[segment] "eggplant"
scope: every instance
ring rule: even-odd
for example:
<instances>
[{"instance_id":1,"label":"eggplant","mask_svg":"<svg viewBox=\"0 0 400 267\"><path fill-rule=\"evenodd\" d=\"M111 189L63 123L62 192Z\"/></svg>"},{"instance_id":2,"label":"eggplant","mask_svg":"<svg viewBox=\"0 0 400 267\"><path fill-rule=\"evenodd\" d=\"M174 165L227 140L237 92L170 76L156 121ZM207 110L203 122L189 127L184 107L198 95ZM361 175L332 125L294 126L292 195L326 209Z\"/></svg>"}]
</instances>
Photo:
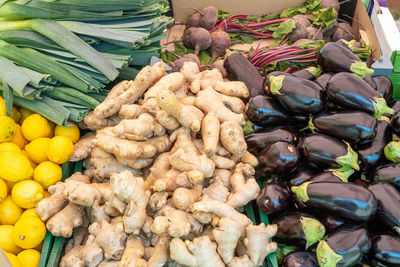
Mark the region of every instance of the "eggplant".
<instances>
[{"instance_id":1,"label":"eggplant","mask_svg":"<svg viewBox=\"0 0 400 267\"><path fill-rule=\"evenodd\" d=\"M382 266L400 266L400 238L389 235L378 235L373 237L371 255L374 260L378 262Z\"/></svg>"},{"instance_id":2,"label":"eggplant","mask_svg":"<svg viewBox=\"0 0 400 267\"><path fill-rule=\"evenodd\" d=\"M386 100L364 80L350 73L343 72L335 75L329 80L326 91L330 99L337 104L345 107L365 112L377 118L384 114L393 114L393 110L387 106Z\"/></svg>"},{"instance_id":3,"label":"eggplant","mask_svg":"<svg viewBox=\"0 0 400 267\"><path fill-rule=\"evenodd\" d=\"M364 77L363 80L369 84L374 90L377 90L377 86L372 76L370 75L368 75Z\"/></svg>"},{"instance_id":4,"label":"eggplant","mask_svg":"<svg viewBox=\"0 0 400 267\"><path fill-rule=\"evenodd\" d=\"M364 141L373 139L375 135L375 130L377 123L375 119L371 116L364 112L358 111L352 112L338 112L327 114L322 114L316 116L310 120L309 126L312 131L316 131L330 135L349 142L356 143Z\"/></svg>"},{"instance_id":5,"label":"eggplant","mask_svg":"<svg viewBox=\"0 0 400 267\"><path fill-rule=\"evenodd\" d=\"M377 182L379 181L386 182L394 186L399 190L400 190L400 165L385 165L377 168L373 176L373 181Z\"/></svg>"},{"instance_id":6,"label":"eggplant","mask_svg":"<svg viewBox=\"0 0 400 267\"><path fill-rule=\"evenodd\" d=\"M283 261L285 256L292 252L301 250L301 248L294 246L289 246L285 244L278 244L278 247L276 251L275 250L276 257L277 255L278 264L281 264Z\"/></svg>"},{"instance_id":7,"label":"eggplant","mask_svg":"<svg viewBox=\"0 0 400 267\"><path fill-rule=\"evenodd\" d=\"M358 76L362 78L367 75L372 75L374 71L367 67L366 63L362 62L360 58L356 55L347 47L339 42L329 42L322 47L319 54L318 60L318 64L323 68L324 72L332 72L336 73L343 72L352 72Z\"/></svg>"},{"instance_id":8,"label":"eggplant","mask_svg":"<svg viewBox=\"0 0 400 267\"><path fill-rule=\"evenodd\" d=\"M365 252L367 254L371 247L371 243L369 238L367 229L357 226L349 226L345 225L340 227L335 231L325 240L320 241L317 247L317 259L321 267L348 267L353 266L363 258Z\"/></svg>"},{"instance_id":9,"label":"eggplant","mask_svg":"<svg viewBox=\"0 0 400 267\"><path fill-rule=\"evenodd\" d=\"M376 85L376 90L380 93L382 97L386 99L387 102L390 102L392 100L393 92L393 86L391 81L388 77L384 76L374 76L373 79Z\"/></svg>"},{"instance_id":10,"label":"eggplant","mask_svg":"<svg viewBox=\"0 0 400 267\"><path fill-rule=\"evenodd\" d=\"M262 150L259 154L259 164L263 171L269 174L273 174L282 175L290 172L296 168L298 163L300 159L300 154L297 147L292 144L287 142L279 141Z\"/></svg>"},{"instance_id":11,"label":"eggplant","mask_svg":"<svg viewBox=\"0 0 400 267\"><path fill-rule=\"evenodd\" d=\"M375 213L377 209L377 201L373 194L367 189L361 186L355 184L347 183L323 182L306 182L298 186L292 186L291 188L292 192L296 194L297 199L307 207L319 209L339 218L347 219L362 222L367 222Z\"/></svg>"},{"instance_id":12,"label":"eggplant","mask_svg":"<svg viewBox=\"0 0 400 267\"><path fill-rule=\"evenodd\" d=\"M304 251L295 251L297 252L292 252L290 253L284 258L281 266L284 267L300 267L298 266L305 267L319 267L318 262L315 254L310 252Z\"/></svg>"},{"instance_id":13,"label":"eggplant","mask_svg":"<svg viewBox=\"0 0 400 267\"><path fill-rule=\"evenodd\" d=\"M276 71L269 73L266 77L264 81L264 89L267 94L269 92L270 82L270 77L273 76L275 77L283 75L284 76L293 77L293 75L289 73L281 71Z\"/></svg>"},{"instance_id":14,"label":"eggplant","mask_svg":"<svg viewBox=\"0 0 400 267\"><path fill-rule=\"evenodd\" d=\"M319 112L325 108L326 102L326 98L325 91L317 84L311 81L304 79L293 77L281 75L279 76L272 76L269 78L271 83L269 89L269 94L275 96L279 101L288 111L293 113L302 115L307 114L314 114Z\"/></svg>"},{"instance_id":15,"label":"eggplant","mask_svg":"<svg viewBox=\"0 0 400 267\"><path fill-rule=\"evenodd\" d=\"M266 185L262 190L260 194L257 199L257 204L260 210L268 214L276 214L284 211L289 207L290 199L291 195L287 187L284 183L278 182L273 182Z\"/></svg>"},{"instance_id":16,"label":"eggplant","mask_svg":"<svg viewBox=\"0 0 400 267\"><path fill-rule=\"evenodd\" d=\"M292 186L295 185L295 186L299 185L303 183L310 178L318 174L320 174L307 166L307 168L301 168L297 170L287 178L284 180L289 180L289 184Z\"/></svg>"},{"instance_id":17,"label":"eggplant","mask_svg":"<svg viewBox=\"0 0 400 267\"><path fill-rule=\"evenodd\" d=\"M290 116L286 113L282 107L276 99L260 95L250 99L246 106L246 110L245 111L248 118L251 122L261 126L276 126L285 125L289 124L292 120Z\"/></svg>"},{"instance_id":18,"label":"eggplant","mask_svg":"<svg viewBox=\"0 0 400 267\"><path fill-rule=\"evenodd\" d=\"M310 80L314 80L320 76L322 72L321 69L320 69L316 67L308 67L308 68L297 71L291 74L295 77Z\"/></svg>"},{"instance_id":19,"label":"eggplant","mask_svg":"<svg viewBox=\"0 0 400 267\"><path fill-rule=\"evenodd\" d=\"M400 112L396 112L391 121L391 126L393 131L396 135L400 135Z\"/></svg>"},{"instance_id":20,"label":"eggplant","mask_svg":"<svg viewBox=\"0 0 400 267\"><path fill-rule=\"evenodd\" d=\"M323 134L313 133L302 138L299 144L299 150L311 166L322 169L329 168L337 169L336 171L347 175L346 179L353 173L351 169L359 170L359 167L357 163L358 159L357 153L353 151L350 145L326 135ZM344 177L341 174L340 177Z\"/></svg>"},{"instance_id":21,"label":"eggplant","mask_svg":"<svg viewBox=\"0 0 400 267\"><path fill-rule=\"evenodd\" d=\"M372 185L368 188L374 195L378 202L378 206L377 215L378 220L389 229L400 234L400 194L398 190L391 185L383 182L379 182Z\"/></svg>"},{"instance_id":22,"label":"eggplant","mask_svg":"<svg viewBox=\"0 0 400 267\"><path fill-rule=\"evenodd\" d=\"M342 182L342 178L338 177L336 173L332 171L326 171L304 179L296 178L292 180L290 180L290 184L296 186L303 184L305 182Z\"/></svg>"},{"instance_id":23,"label":"eggplant","mask_svg":"<svg viewBox=\"0 0 400 267\"><path fill-rule=\"evenodd\" d=\"M328 73L324 73L326 74L323 74L319 77L317 78L315 82L324 90L325 90L328 83L328 82L333 75L334 74Z\"/></svg>"},{"instance_id":24,"label":"eggplant","mask_svg":"<svg viewBox=\"0 0 400 267\"><path fill-rule=\"evenodd\" d=\"M268 129L264 129L264 130L248 134L244 137L248 146L248 150L252 153L256 154L265 148L276 142L280 141L284 141L296 144L298 140L297 134L289 128L281 127L280 128Z\"/></svg>"},{"instance_id":25,"label":"eggplant","mask_svg":"<svg viewBox=\"0 0 400 267\"><path fill-rule=\"evenodd\" d=\"M360 160L360 169L363 171L369 170L373 168L379 164L384 158L384 148L392 139L392 131L390 126L388 122L384 120L378 122L376 129L376 134L371 144L365 144L359 147L358 152L358 156Z\"/></svg>"},{"instance_id":26,"label":"eggplant","mask_svg":"<svg viewBox=\"0 0 400 267\"><path fill-rule=\"evenodd\" d=\"M392 110L393 108L394 113L396 113L400 112L400 100L396 101L395 100L391 106Z\"/></svg>"},{"instance_id":27,"label":"eggplant","mask_svg":"<svg viewBox=\"0 0 400 267\"><path fill-rule=\"evenodd\" d=\"M294 212L290 212L281 215L272 221L272 223L277 225L278 229L277 234L272 238L279 243L284 243L290 245L294 245L303 247L307 248L316 243L324 237L325 233L325 229L322 223L320 222L312 216L304 213Z\"/></svg>"},{"instance_id":28,"label":"eggplant","mask_svg":"<svg viewBox=\"0 0 400 267\"><path fill-rule=\"evenodd\" d=\"M345 224L345 221L341 219L339 219L333 216L329 215L328 215L323 218L321 222L322 222L325 228L328 233L333 231L339 227Z\"/></svg>"}]
</instances>

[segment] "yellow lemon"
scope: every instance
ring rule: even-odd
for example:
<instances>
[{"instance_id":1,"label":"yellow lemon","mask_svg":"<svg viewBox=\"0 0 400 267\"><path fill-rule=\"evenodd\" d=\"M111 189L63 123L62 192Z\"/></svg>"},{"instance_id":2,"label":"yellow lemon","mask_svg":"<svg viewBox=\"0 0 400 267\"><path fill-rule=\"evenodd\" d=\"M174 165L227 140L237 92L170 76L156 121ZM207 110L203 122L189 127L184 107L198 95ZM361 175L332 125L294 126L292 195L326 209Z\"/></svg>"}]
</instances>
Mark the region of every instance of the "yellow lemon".
<instances>
[{"instance_id":1,"label":"yellow lemon","mask_svg":"<svg viewBox=\"0 0 400 267\"><path fill-rule=\"evenodd\" d=\"M6 115L6 104L4 99L1 95L0 97L0 115Z\"/></svg>"},{"instance_id":2,"label":"yellow lemon","mask_svg":"<svg viewBox=\"0 0 400 267\"><path fill-rule=\"evenodd\" d=\"M23 149L28 142L23 136L22 133L21 126L17 124L16 123L17 130L14 136L10 141L11 142L17 145L21 149Z\"/></svg>"},{"instance_id":3,"label":"yellow lemon","mask_svg":"<svg viewBox=\"0 0 400 267\"><path fill-rule=\"evenodd\" d=\"M13 233L12 234L14 242L21 248L26 249L34 248L40 244L43 240L45 236L46 232L46 228L44 223L38 218L34 216L26 216L18 220L14 227Z\"/></svg>"},{"instance_id":4,"label":"yellow lemon","mask_svg":"<svg viewBox=\"0 0 400 267\"><path fill-rule=\"evenodd\" d=\"M15 182L23 180L30 178L33 172L29 159L21 153L11 152L5 152L0 154L0 178L4 179L8 181Z\"/></svg>"},{"instance_id":5,"label":"yellow lemon","mask_svg":"<svg viewBox=\"0 0 400 267\"><path fill-rule=\"evenodd\" d=\"M68 138L64 136L56 136L51 139L51 140L50 144L48 148L47 155L49 160L57 164L62 164L68 161L72 155L74 150L74 146L71 140Z\"/></svg>"},{"instance_id":6,"label":"yellow lemon","mask_svg":"<svg viewBox=\"0 0 400 267\"><path fill-rule=\"evenodd\" d=\"M21 149L15 144L11 142L3 142L5 143L0 143L0 153L5 152L14 152L21 153Z\"/></svg>"},{"instance_id":7,"label":"yellow lemon","mask_svg":"<svg viewBox=\"0 0 400 267\"><path fill-rule=\"evenodd\" d=\"M25 216L34 216L39 218L35 211L37 210L34 208L30 208L32 209L28 209L23 212L20 217L20 219L24 217Z\"/></svg>"},{"instance_id":8,"label":"yellow lemon","mask_svg":"<svg viewBox=\"0 0 400 267\"><path fill-rule=\"evenodd\" d=\"M37 138L25 146L25 151L27 152L28 156L32 161L36 163L40 163L48 160L47 153L48 148L51 140L50 138Z\"/></svg>"},{"instance_id":9,"label":"yellow lemon","mask_svg":"<svg viewBox=\"0 0 400 267\"><path fill-rule=\"evenodd\" d=\"M38 114L32 114L24 120L21 127L22 127L22 133L25 138L29 141L31 141L38 138L45 137L49 137L51 133L51 126L48 120L40 115Z\"/></svg>"},{"instance_id":10,"label":"yellow lemon","mask_svg":"<svg viewBox=\"0 0 400 267\"><path fill-rule=\"evenodd\" d=\"M13 240L12 235L12 231L13 233L14 226L10 225L0 225L0 247L3 248L4 251L7 252L15 254L19 253L22 249L17 246Z\"/></svg>"},{"instance_id":11,"label":"yellow lemon","mask_svg":"<svg viewBox=\"0 0 400 267\"><path fill-rule=\"evenodd\" d=\"M73 126L66 126L66 127L58 125L55 128L55 133L54 131L55 136L64 136L68 138L74 143L75 143L79 140L80 136L80 134L79 127L75 124L73 122Z\"/></svg>"},{"instance_id":12,"label":"yellow lemon","mask_svg":"<svg viewBox=\"0 0 400 267\"><path fill-rule=\"evenodd\" d=\"M49 161L47 161L40 163L34 170L34 180L39 183L46 189L52 185L53 185L60 181L62 177L62 170L60 166L54 163Z\"/></svg>"},{"instance_id":13,"label":"yellow lemon","mask_svg":"<svg viewBox=\"0 0 400 267\"><path fill-rule=\"evenodd\" d=\"M12 198L16 204L22 208L27 209L34 208L38 202L42 199L43 199L44 193L43 187L38 183L36 181L30 180L26 180L24 181L18 182L12 189L11 194Z\"/></svg>"},{"instance_id":14,"label":"yellow lemon","mask_svg":"<svg viewBox=\"0 0 400 267\"><path fill-rule=\"evenodd\" d=\"M17 255L17 257L22 267L37 267L39 263L40 259L40 254L37 250L31 249L26 249L28 250L24 250Z\"/></svg>"},{"instance_id":15,"label":"yellow lemon","mask_svg":"<svg viewBox=\"0 0 400 267\"><path fill-rule=\"evenodd\" d=\"M5 253L11 263L13 267L23 267L20 263L17 257L18 256L13 255L15 254L7 253L7 252Z\"/></svg>"},{"instance_id":16,"label":"yellow lemon","mask_svg":"<svg viewBox=\"0 0 400 267\"><path fill-rule=\"evenodd\" d=\"M7 196L8 192L8 188L7 184L4 180L0 178L0 202L4 200Z\"/></svg>"},{"instance_id":17,"label":"yellow lemon","mask_svg":"<svg viewBox=\"0 0 400 267\"><path fill-rule=\"evenodd\" d=\"M2 115L0 117L0 143L9 141L13 138L17 131L17 128L15 122L9 117Z\"/></svg>"},{"instance_id":18,"label":"yellow lemon","mask_svg":"<svg viewBox=\"0 0 400 267\"><path fill-rule=\"evenodd\" d=\"M27 152L25 150L21 150L21 154L22 154L27 157L27 158L29 161L31 165L32 169L36 168L37 164L30 159Z\"/></svg>"},{"instance_id":19,"label":"yellow lemon","mask_svg":"<svg viewBox=\"0 0 400 267\"><path fill-rule=\"evenodd\" d=\"M21 107L20 106L19 110L21 114L20 124L21 122L21 125L23 121L28 117L33 114L34 114L34 112L28 109Z\"/></svg>"},{"instance_id":20,"label":"yellow lemon","mask_svg":"<svg viewBox=\"0 0 400 267\"><path fill-rule=\"evenodd\" d=\"M5 225L12 225L16 223L20 217L22 213L22 209L14 202L11 196L7 196L1 203L0 201L0 215L1 213L0 220L0 224Z\"/></svg>"},{"instance_id":21,"label":"yellow lemon","mask_svg":"<svg viewBox=\"0 0 400 267\"><path fill-rule=\"evenodd\" d=\"M13 119L15 123L19 123L20 120L22 116L20 112L17 108L13 107L12 108L11 116L9 116Z\"/></svg>"}]
</instances>

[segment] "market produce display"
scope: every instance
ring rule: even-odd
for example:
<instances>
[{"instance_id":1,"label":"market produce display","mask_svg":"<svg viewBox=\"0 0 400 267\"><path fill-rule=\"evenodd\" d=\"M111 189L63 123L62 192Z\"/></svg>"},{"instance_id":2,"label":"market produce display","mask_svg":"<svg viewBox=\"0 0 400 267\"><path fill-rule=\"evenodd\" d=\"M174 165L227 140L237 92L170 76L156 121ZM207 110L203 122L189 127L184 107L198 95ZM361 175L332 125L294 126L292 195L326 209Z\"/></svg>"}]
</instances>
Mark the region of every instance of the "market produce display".
<instances>
[{"instance_id":1,"label":"market produce display","mask_svg":"<svg viewBox=\"0 0 400 267\"><path fill-rule=\"evenodd\" d=\"M261 191L254 177L258 160L248 151L242 128L245 122L243 113L245 106L241 98L248 96L248 90L242 82L225 81L217 68L201 72L195 62L185 62L180 72L166 74L165 62L142 68L134 81L124 81L114 87L105 100L86 116L85 123L88 128L97 131L84 137L77 142L71 160L85 160L86 171L76 173L64 181L49 187L50 197L42 200L36 205L36 213L46 224L47 229L55 236L71 237L59 266L133 266L157 266L178 264L186 266L260 266L267 255L275 250L277 245L269 240L277 231L276 225L254 225L248 217L237 210L256 198Z\"/></svg>"},{"instance_id":2,"label":"market produce display","mask_svg":"<svg viewBox=\"0 0 400 267\"><path fill-rule=\"evenodd\" d=\"M75 125L67 127L56 125L40 115L21 107L12 107L12 117L6 117L6 105L4 99L0 97L0 178L0 245L14 266L38 266L42 244L46 231L46 226L35 213L36 204L44 198L50 196L49 188L61 180L62 170L59 165L67 161L73 152L73 143L77 142L80 136L79 128Z\"/></svg>"},{"instance_id":3,"label":"market produce display","mask_svg":"<svg viewBox=\"0 0 400 267\"><path fill-rule=\"evenodd\" d=\"M10 107L14 103L38 113L59 125L67 125L69 120L77 122L82 121L89 111L103 101L108 92L104 87L117 78L133 78L143 66L149 64L151 56L158 56L161 49L159 41L164 37L164 30L174 20L162 15L168 8L168 4L161 0L144 1L140 0L118 1L114 0L94 1L72 1L18 0L0 4L0 15L2 19L0 27L0 66L1 90Z\"/></svg>"}]
</instances>

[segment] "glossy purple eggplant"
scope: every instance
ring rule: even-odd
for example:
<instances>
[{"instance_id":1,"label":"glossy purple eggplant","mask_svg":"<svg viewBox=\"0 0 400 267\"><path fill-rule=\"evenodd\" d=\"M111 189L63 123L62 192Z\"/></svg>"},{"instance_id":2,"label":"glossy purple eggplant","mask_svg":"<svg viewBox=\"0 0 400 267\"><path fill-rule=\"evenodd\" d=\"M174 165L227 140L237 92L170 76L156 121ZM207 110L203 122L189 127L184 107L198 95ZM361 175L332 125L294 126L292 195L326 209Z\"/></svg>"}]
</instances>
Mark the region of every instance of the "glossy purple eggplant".
<instances>
[{"instance_id":1,"label":"glossy purple eggplant","mask_svg":"<svg viewBox=\"0 0 400 267\"><path fill-rule=\"evenodd\" d=\"M361 77L373 74L373 70L369 69L365 63L347 47L343 43L339 42L329 42L322 47L318 59L318 64L323 67L324 72L332 72L336 73L343 72L352 72Z\"/></svg>"},{"instance_id":2,"label":"glossy purple eggplant","mask_svg":"<svg viewBox=\"0 0 400 267\"><path fill-rule=\"evenodd\" d=\"M298 186L292 186L291 190L296 194L297 199L307 207L322 211L339 218L352 220L360 222L367 222L375 213L377 209L377 201L373 194L367 189L361 186L355 184L347 183L323 182L306 182Z\"/></svg>"},{"instance_id":3,"label":"glossy purple eggplant","mask_svg":"<svg viewBox=\"0 0 400 267\"><path fill-rule=\"evenodd\" d=\"M301 167L298 169L293 173L284 179L289 181L289 185L292 186L296 186L301 184L310 178L319 174L319 172L318 171L313 169L308 166L303 166L305 167Z\"/></svg>"},{"instance_id":4,"label":"glossy purple eggplant","mask_svg":"<svg viewBox=\"0 0 400 267\"><path fill-rule=\"evenodd\" d=\"M245 111L248 118L252 123L262 126L264 125L269 127L274 126L287 125L292 121L291 117L283 108L276 99L260 95L250 99L246 106L246 110Z\"/></svg>"},{"instance_id":5,"label":"glossy purple eggplant","mask_svg":"<svg viewBox=\"0 0 400 267\"><path fill-rule=\"evenodd\" d=\"M281 175L286 174L290 172L296 168L298 163L300 159L300 154L296 146L292 144L287 142L281 141L274 143L260 152L259 155L259 164L262 170L268 174L274 174Z\"/></svg>"},{"instance_id":6,"label":"glossy purple eggplant","mask_svg":"<svg viewBox=\"0 0 400 267\"><path fill-rule=\"evenodd\" d=\"M290 245L294 245L302 247L307 248L316 243L325 236L325 229L321 222L312 216L304 213L294 212L288 212L290 213L285 213L279 216L272 221L272 223L277 225L278 229L277 233L273 239L279 243L282 243Z\"/></svg>"},{"instance_id":7,"label":"glossy purple eggplant","mask_svg":"<svg viewBox=\"0 0 400 267\"><path fill-rule=\"evenodd\" d=\"M390 184L382 182L379 182L372 185L368 188L375 196L378 202L377 218L390 230L400 234L400 192Z\"/></svg>"},{"instance_id":8,"label":"glossy purple eggplant","mask_svg":"<svg viewBox=\"0 0 400 267\"><path fill-rule=\"evenodd\" d=\"M376 182L386 182L394 186L399 190L400 190L400 165L385 165L378 167L373 175L373 181Z\"/></svg>"},{"instance_id":9,"label":"glossy purple eggplant","mask_svg":"<svg viewBox=\"0 0 400 267\"><path fill-rule=\"evenodd\" d=\"M267 95L268 94L269 94L270 81L270 77L273 76L275 77L283 75L284 76L293 77L293 75L289 73L281 71L276 71L269 73L266 77L264 81L264 89Z\"/></svg>"},{"instance_id":10,"label":"glossy purple eggplant","mask_svg":"<svg viewBox=\"0 0 400 267\"><path fill-rule=\"evenodd\" d=\"M378 235L373 237L371 255L372 258L380 264L380 266L400 266L400 238L389 235Z\"/></svg>"},{"instance_id":11,"label":"glossy purple eggplant","mask_svg":"<svg viewBox=\"0 0 400 267\"><path fill-rule=\"evenodd\" d=\"M340 169L344 172L350 171L352 169L359 170L359 167L357 163L358 160L357 153L354 152L350 145L344 142L331 137L327 135L314 133L306 136L300 140L299 146L299 150L304 157L310 165L316 168L322 169L329 168ZM349 175L353 174L351 172Z\"/></svg>"},{"instance_id":12,"label":"glossy purple eggplant","mask_svg":"<svg viewBox=\"0 0 400 267\"><path fill-rule=\"evenodd\" d=\"M307 178L305 180L304 178L302 179L296 178L292 180L290 180L290 184L296 186L303 184L305 182L342 182L341 178L334 174L336 173L331 171L326 171L324 172L323 172Z\"/></svg>"},{"instance_id":13,"label":"glossy purple eggplant","mask_svg":"<svg viewBox=\"0 0 400 267\"><path fill-rule=\"evenodd\" d=\"M393 86L391 80L385 76L374 76L373 79L376 85L376 90L380 93L382 97L386 99L387 102L391 102L392 101L393 91Z\"/></svg>"},{"instance_id":14,"label":"glossy purple eggplant","mask_svg":"<svg viewBox=\"0 0 400 267\"><path fill-rule=\"evenodd\" d=\"M386 100L381 96L379 92L375 90L366 82L362 79L350 73L343 72L335 75L329 80L326 91L330 99L336 104L345 107L365 112L377 118L384 114L393 114L393 110L387 106Z\"/></svg>"},{"instance_id":15,"label":"glossy purple eggplant","mask_svg":"<svg viewBox=\"0 0 400 267\"><path fill-rule=\"evenodd\" d=\"M276 214L285 211L289 207L291 195L288 189L286 184L279 182L273 182L265 185L257 199L257 205L261 211L267 214Z\"/></svg>"},{"instance_id":16,"label":"glossy purple eggplant","mask_svg":"<svg viewBox=\"0 0 400 267\"><path fill-rule=\"evenodd\" d=\"M323 224L327 232L329 233L333 231L339 227L345 224L345 221L341 219L339 219L333 216L329 215L326 215L321 221Z\"/></svg>"},{"instance_id":17,"label":"glossy purple eggplant","mask_svg":"<svg viewBox=\"0 0 400 267\"><path fill-rule=\"evenodd\" d=\"M365 253L368 253L371 247L371 243L369 238L367 229L357 226L353 226L343 225L330 234L327 239L319 242L317 249L317 257L318 261L321 266L338 267L349 267L353 266L362 259Z\"/></svg>"},{"instance_id":18,"label":"glossy purple eggplant","mask_svg":"<svg viewBox=\"0 0 400 267\"><path fill-rule=\"evenodd\" d=\"M320 76L322 72L321 69L314 67L309 67L305 69L302 69L291 74L295 77L309 80L313 81L314 80Z\"/></svg>"},{"instance_id":19,"label":"glossy purple eggplant","mask_svg":"<svg viewBox=\"0 0 400 267\"><path fill-rule=\"evenodd\" d=\"M292 130L290 128L280 127L281 128L266 129L256 132L248 134L244 137L248 146L248 150L252 153L256 153L256 154L265 148L276 142L280 141L284 141L296 144L298 140L297 134Z\"/></svg>"},{"instance_id":20,"label":"glossy purple eggplant","mask_svg":"<svg viewBox=\"0 0 400 267\"><path fill-rule=\"evenodd\" d=\"M285 256L284 258L281 266L284 267L318 267L319 265L315 254L307 251L295 251L297 252L292 252Z\"/></svg>"},{"instance_id":21,"label":"glossy purple eggplant","mask_svg":"<svg viewBox=\"0 0 400 267\"><path fill-rule=\"evenodd\" d=\"M393 108L394 114L400 112L400 100L396 101L395 100L391 106L392 110Z\"/></svg>"},{"instance_id":22,"label":"glossy purple eggplant","mask_svg":"<svg viewBox=\"0 0 400 267\"><path fill-rule=\"evenodd\" d=\"M372 88L376 90L377 88L377 86L372 76L370 75L368 75L364 77L363 80L369 84Z\"/></svg>"},{"instance_id":23,"label":"glossy purple eggplant","mask_svg":"<svg viewBox=\"0 0 400 267\"><path fill-rule=\"evenodd\" d=\"M324 90L326 89L328 82L333 75L334 74L328 73L324 73L326 74L323 74L314 81Z\"/></svg>"},{"instance_id":24,"label":"glossy purple eggplant","mask_svg":"<svg viewBox=\"0 0 400 267\"><path fill-rule=\"evenodd\" d=\"M291 113L302 115L307 114L314 114L319 112L325 108L326 104L326 95L324 90L317 84L309 80L281 75L279 76L271 76L270 78L269 94L277 98L282 105Z\"/></svg>"},{"instance_id":25,"label":"glossy purple eggplant","mask_svg":"<svg viewBox=\"0 0 400 267\"><path fill-rule=\"evenodd\" d=\"M372 140L375 135L375 130L377 123L375 119L371 116L364 112L358 111L351 112L338 112L318 115L310 120L309 126L311 130L316 131L333 136L337 138L342 139L349 142L354 143L362 142L368 140Z\"/></svg>"},{"instance_id":26,"label":"glossy purple eggplant","mask_svg":"<svg viewBox=\"0 0 400 267\"><path fill-rule=\"evenodd\" d=\"M366 144L359 147L358 151L358 156L360 161L361 161L360 165L360 169L364 171L372 169L385 159L384 152L384 148L392 139L392 130L388 122L384 120L378 122L376 129L376 134L374 138L370 144Z\"/></svg>"}]
</instances>

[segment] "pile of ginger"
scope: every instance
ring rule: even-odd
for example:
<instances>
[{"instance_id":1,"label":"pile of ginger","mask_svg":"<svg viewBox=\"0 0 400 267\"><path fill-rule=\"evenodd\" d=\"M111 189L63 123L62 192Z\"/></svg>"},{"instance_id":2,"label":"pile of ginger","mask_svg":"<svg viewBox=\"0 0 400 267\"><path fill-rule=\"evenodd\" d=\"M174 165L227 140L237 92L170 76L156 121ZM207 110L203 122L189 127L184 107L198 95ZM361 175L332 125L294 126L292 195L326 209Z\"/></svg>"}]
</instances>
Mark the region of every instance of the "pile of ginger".
<instances>
[{"instance_id":1,"label":"pile of ginger","mask_svg":"<svg viewBox=\"0 0 400 267\"><path fill-rule=\"evenodd\" d=\"M51 196L38 203L36 211L53 235L69 238L64 256L60 262L60 267L107 266L187 266L194 267L243 266L260 266L267 255L275 250L277 245L269 240L277 231L276 225L254 225L248 217L241 212L246 204L258 197L260 189L254 177L257 158L248 152L242 129L245 119L243 114L245 106L241 98L248 98L248 91L244 83L225 80L217 69L200 72L196 63L186 62L180 72L166 74L166 65L160 62L142 69L134 81L122 81L111 90L104 102L86 116L83 126L94 131L84 136L76 145L71 161L84 160L85 172L72 174L69 178L50 187Z\"/></svg>"}]
</instances>

